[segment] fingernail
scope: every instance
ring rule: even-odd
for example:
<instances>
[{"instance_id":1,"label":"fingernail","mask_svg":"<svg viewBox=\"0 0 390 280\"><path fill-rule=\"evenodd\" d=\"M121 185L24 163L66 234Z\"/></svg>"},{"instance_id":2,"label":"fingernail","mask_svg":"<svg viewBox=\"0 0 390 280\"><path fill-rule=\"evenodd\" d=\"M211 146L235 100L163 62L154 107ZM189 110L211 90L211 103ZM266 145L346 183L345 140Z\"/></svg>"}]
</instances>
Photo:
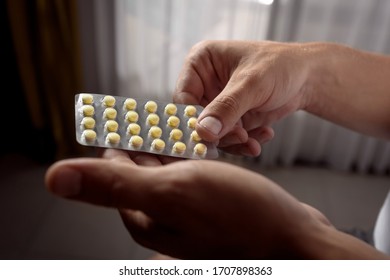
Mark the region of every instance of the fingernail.
<instances>
[{"instance_id":1,"label":"fingernail","mask_svg":"<svg viewBox=\"0 0 390 280\"><path fill-rule=\"evenodd\" d=\"M215 135L218 135L222 129L222 124L219 120L214 117L210 116L207 116L198 123L210 132Z\"/></svg>"},{"instance_id":2,"label":"fingernail","mask_svg":"<svg viewBox=\"0 0 390 280\"><path fill-rule=\"evenodd\" d=\"M63 166L62 170L57 171L57 174L53 175L55 176L52 182L52 186L51 189L54 194L64 197L69 197L74 196L80 193L81 185L81 174L75 170L70 168L64 167Z\"/></svg>"}]
</instances>

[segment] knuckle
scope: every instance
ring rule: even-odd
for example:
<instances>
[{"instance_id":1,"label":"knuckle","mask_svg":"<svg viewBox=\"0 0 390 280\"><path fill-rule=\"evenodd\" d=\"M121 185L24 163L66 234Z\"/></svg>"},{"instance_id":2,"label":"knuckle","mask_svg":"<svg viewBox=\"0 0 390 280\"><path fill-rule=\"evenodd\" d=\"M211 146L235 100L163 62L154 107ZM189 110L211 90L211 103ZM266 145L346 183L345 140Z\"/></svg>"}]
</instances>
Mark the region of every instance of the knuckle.
<instances>
[{"instance_id":1,"label":"knuckle","mask_svg":"<svg viewBox=\"0 0 390 280\"><path fill-rule=\"evenodd\" d=\"M244 101L253 103L251 104L246 104L250 107L254 107L262 105L266 102L275 91L276 81L276 75L273 67L269 66L258 71L254 70L250 70L244 71L238 75L236 78L242 86L242 95L251 98L245 98Z\"/></svg>"},{"instance_id":2,"label":"knuckle","mask_svg":"<svg viewBox=\"0 0 390 280\"><path fill-rule=\"evenodd\" d=\"M125 197L125 193L126 189L128 186L123 177L118 172L114 172L111 179L111 187L109 192L106 198L107 200L107 205L114 206L122 205L123 199Z\"/></svg>"},{"instance_id":3,"label":"knuckle","mask_svg":"<svg viewBox=\"0 0 390 280\"><path fill-rule=\"evenodd\" d=\"M198 51L202 52L204 50L208 49L211 44L212 46L213 42L212 40L203 40L199 42L192 46L194 47L191 48L191 52L200 52Z\"/></svg>"},{"instance_id":4,"label":"knuckle","mask_svg":"<svg viewBox=\"0 0 390 280\"><path fill-rule=\"evenodd\" d=\"M237 94L227 94L229 95L224 95L217 99L215 101L214 109L220 113L222 114L226 112L226 111L231 112L235 114L237 114L239 111L240 102L238 97Z\"/></svg>"},{"instance_id":5,"label":"knuckle","mask_svg":"<svg viewBox=\"0 0 390 280\"><path fill-rule=\"evenodd\" d=\"M166 176L160 178L158 186L155 187L152 195L153 195L162 202L170 203L172 201L179 201L184 199L188 196L191 191L191 188L199 181L200 175L199 164L195 161L188 161L186 162L181 162L177 164L173 164L167 169Z\"/></svg>"},{"instance_id":6,"label":"knuckle","mask_svg":"<svg viewBox=\"0 0 390 280\"><path fill-rule=\"evenodd\" d=\"M186 59L188 64L195 64L202 60L202 58L206 58L208 56L210 47L213 45L213 41L209 40L203 40L205 41L201 41L192 46L188 54Z\"/></svg>"},{"instance_id":7,"label":"knuckle","mask_svg":"<svg viewBox=\"0 0 390 280\"><path fill-rule=\"evenodd\" d=\"M110 165L111 175L109 180L109 184L107 193L104 197L106 205L115 206L121 205L125 204L125 199L128 186L128 183L124 174L128 173L128 169L126 165L123 165L123 162L120 160L110 160Z\"/></svg>"}]
</instances>

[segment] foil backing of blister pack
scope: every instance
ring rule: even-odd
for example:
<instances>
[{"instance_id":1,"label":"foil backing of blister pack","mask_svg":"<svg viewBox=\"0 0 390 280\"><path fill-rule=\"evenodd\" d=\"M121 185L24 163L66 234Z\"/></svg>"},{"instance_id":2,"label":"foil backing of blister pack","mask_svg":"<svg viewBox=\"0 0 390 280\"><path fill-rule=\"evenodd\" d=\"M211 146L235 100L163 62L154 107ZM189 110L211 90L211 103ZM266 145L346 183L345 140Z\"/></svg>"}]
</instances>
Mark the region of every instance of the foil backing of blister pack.
<instances>
[{"instance_id":1,"label":"foil backing of blister pack","mask_svg":"<svg viewBox=\"0 0 390 280\"><path fill-rule=\"evenodd\" d=\"M194 121L199 115L204 107L197 105L192 105L176 104L152 100L144 100L136 98L88 93L80 93L75 96L75 117L76 139L81 145L109 148L113 148L150 153L183 158L196 159L214 159L218 157L218 151L215 143L206 142L199 138L194 128L189 126L189 120ZM150 112L154 109L152 105L149 111L144 106L154 102L157 106L155 112ZM171 116L176 116L179 120L179 124L175 127L175 118L170 118L170 126L167 122ZM132 109L128 109L126 105L133 103L135 101L137 106ZM150 124L159 119L158 124L154 125ZM170 110L166 111L167 106L177 110ZM129 124L136 124L140 125L131 125L131 133L129 130ZM153 141L158 138L164 142L158 140ZM189 113L190 109L195 110ZM138 133L137 128L141 128ZM181 131L176 130L172 133L175 128ZM161 130L154 128L159 127Z\"/></svg>"}]
</instances>

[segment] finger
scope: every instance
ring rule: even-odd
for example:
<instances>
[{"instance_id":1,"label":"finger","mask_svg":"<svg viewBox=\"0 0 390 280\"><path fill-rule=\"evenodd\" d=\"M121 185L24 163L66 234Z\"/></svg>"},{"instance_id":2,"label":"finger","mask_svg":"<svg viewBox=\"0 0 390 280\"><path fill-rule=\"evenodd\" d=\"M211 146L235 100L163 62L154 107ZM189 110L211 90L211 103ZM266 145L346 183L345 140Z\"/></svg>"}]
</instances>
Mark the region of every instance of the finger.
<instances>
[{"instance_id":1,"label":"finger","mask_svg":"<svg viewBox=\"0 0 390 280\"><path fill-rule=\"evenodd\" d=\"M96 153L98 158L99 157L103 157L104 152L105 154L106 148L96 147L95 147Z\"/></svg>"},{"instance_id":2,"label":"finger","mask_svg":"<svg viewBox=\"0 0 390 280\"><path fill-rule=\"evenodd\" d=\"M240 126L236 125L237 126L234 126L233 130L223 137L219 142L218 147L226 147L238 144L242 144L247 142L248 140L248 134L246 130Z\"/></svg>"},{"instance_id":3,"label":"finger","mask_svg":"<svg viewBox=\"0 0 390 280\"><path fill-rule=\"evenodd\" d=\"M223 91L210 102L199 116L196 129L200 136L207 141L213 142L221 138L227 134L246 112L254 108L257 104L257 100L256 96L258 93L253 86L253 77L251 76L241 78L237 77L241 74L233 73L232 77L227 84Z\"/></svg>"},{"instance_id":4,"label":"finger","mask_svg":"<svg viewBox=\"0 0 390 280\"><path fill-rule=\"evenodd\" d=\"M156 222L148 216L141 211L127 210L120 210L120 214L125 225L127 229L130 233L134 240L141 245L150 249L157 251L161 253L170 253L170 252L174 246L172 241L178 241L178 233L172 228L164 226Z\"/></svg>"},{"instance_id":5,"label":"finger","mask_svg":"<svg viewBox=\"0 0 390 280\"><path fill-rule=\"evenodd\" d=\"M173 95L173 102L181 104L199 104L204 92L204 86L201 78L192 66L187 63L185 63L178 78L175 91Z\"/></svg>"},{"instance_id":6,"label":"finger","mask_svg":"<svg viewBox=\"0 0 390 280\"><path fill-rule=\"evenodd\" d=\"M153 220L143 212L138 210L124 209L119 209L119 212L123 221L128 229L132 231L142 232L142 233L152 229L154 225L154 224Z\"/></svg>"},{"instance_id":7,"label":"finger","mask_svg":"<svg viewBox=\"0 0 390 280\"><path fill-rule=\"evenodd\" d=\"M159 156L159 158L163 165L169 164L172 163L179 161L183 161L185 159L177 157L163 156Z\"/></svg>"},{"instance_id":8,"label":"finger","mask_svg":"<svg viewBox=\"0 0 390 280\"><path fill-rule=\"evenodd\" d=\"M133 163L133 162L130 158L129 154L126 151L117 149L105 149L102 153L101 157L107 159L115 160L119 161L123 161L131 163Z\"/></svg>"},{"instance_id":9,"label":"finger","mask_svg":"<svg viewBox=\"0 0 390 280\"><path fill-rule=\"evenodd\" d=\"M261 152L261 145L266 143L271 140L274 136L274 130L270 127L259 127L248 132L248 139L249 143L240 143L237 141L232 140L230 146L228 140L221 145L219 145L223 150L233 154L240 155L251 156L258 156ZM221 143L226 137L221 139Z\"/></svg>"},{"instance_id":10,"label":"finger","mask_svg":"<svg viewBox=\"0 0 390 280\"><path fill-rule=\"evenodd\" d=\"M269 127L284 117L294 112L300 108L300 99L291 100L282 106L272 110L266 110L263 106L261 111L257 109L248 112L242 116L243 127L249 131L258 127Z\"/></svg>"},{"instance_id":11,"label":"finger","mask_svg":"<svg viewBox=\"0 0 390 280\"><path fill-rule=\"evenodd\" d=\"M182 69L179 74L173 98L174 102L185 104L201 104L206 94L211 95L216 95L221 91L223 87L221 84L220 73L216 73L216 67L213 62L212 53L209 49L214 45L212 41L205 41L199 43L192 47L184 62Z\"/></svg>"},{"instance_id":12,"label":"finger","mask_svg":"<svg viewBox=\"0 0 390 280\"><path fill-rule=\"evenodd\" d=\"M157 181L164 176L164 173L159 176L159 170L140 167L133 164L121 161L102 159L72 159L58 162L50 167L46 174L45 180L48 190L57 195L64 197L100 205L104 206L120 208L128 207L133 209L150 210L153 205L150 197L154 187L159 185Z\"/></svg>"},{"instance_id":13,"label":"finger","mask_svg":"<svg viewBox=\"0 0 390 280\"><path fill-rule=\"evenodd\" d=\"M138 165L145 166L161 166L162 164L162 163L158 157L158 156L150 154L144 153L136 153L131 155L131 159Z\"/></svg>"},{"instance_id":14,"label":"finger","mask_svg":"<svg viewBox=\"0 0 390 280\"><path fill-rule=\"evenodd\" d=\"M259 127L248 132L249 137L254 139L260 144L264 144L268 142L273 139L274 135L274 130L270 127Z\"/></svg>"},{"instance_id":15,"label":"finger","mask_svg":"<svg viewBox=\"0 0 390 280\"><path fill-rule=\"evenodd\" d=\"M164 165L178 161L183 160L182 158L166 156L157 155L153 155L145 153L137 152L135 152L130 154L131 159L137 164L143 166L159 166Z\"/></svg>"},{"instance_id":16,"label":"finger","mask_svg":"<svg viewBox=\"0 0 390 280\"><path fill-rule=\"evenodd\" d=\"M228 142L218 146L225 151L232 154L248 156L252 157L260 155L261 151L261 145L266 143L271 140L274 136L274 130L270 127L259 127L248 132L248 139L246 143L235 143L231 140L232 144L227 146ZM220 140L222 142L226 136Z\"/></svg>"},{"instance_id":17,"label":"finger","mask_svg":"<svg viewBox=\"0 0 390 280\"><path fill-rule=\"evenodd\" d=\"M261 146L258 141L252 138L248 138L247 142L243 144L238 144L222 148L224 151L232 154L245 156L254 157L260 155L261 151Z\"/></svg>"}]
</instances>

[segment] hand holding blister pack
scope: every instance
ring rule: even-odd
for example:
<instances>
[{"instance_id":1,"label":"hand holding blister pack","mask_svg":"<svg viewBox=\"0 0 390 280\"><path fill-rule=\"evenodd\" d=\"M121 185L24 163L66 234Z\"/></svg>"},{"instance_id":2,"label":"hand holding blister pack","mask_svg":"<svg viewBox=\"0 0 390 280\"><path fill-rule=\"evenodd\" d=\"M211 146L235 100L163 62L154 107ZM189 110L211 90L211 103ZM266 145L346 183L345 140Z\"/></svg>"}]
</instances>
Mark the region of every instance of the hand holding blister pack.
<instances>
[{"instance_id":1,"label":"hand holding blister pack","mask_svg":"<svg viewBox=\"0 0 390 280\"><path fill-rule=\"evenodd\" d=\"M78 142L83 145L90 146L121 149L133 151L137 151L169 156L193 159L212 159L218 157L218 151L215 143L205 142L200 138L195 129L197 118L203 109L202 106L177 104L107 95L84 93L75 95L75 103L76 137Z\"/></svg>"}]
</instances>

